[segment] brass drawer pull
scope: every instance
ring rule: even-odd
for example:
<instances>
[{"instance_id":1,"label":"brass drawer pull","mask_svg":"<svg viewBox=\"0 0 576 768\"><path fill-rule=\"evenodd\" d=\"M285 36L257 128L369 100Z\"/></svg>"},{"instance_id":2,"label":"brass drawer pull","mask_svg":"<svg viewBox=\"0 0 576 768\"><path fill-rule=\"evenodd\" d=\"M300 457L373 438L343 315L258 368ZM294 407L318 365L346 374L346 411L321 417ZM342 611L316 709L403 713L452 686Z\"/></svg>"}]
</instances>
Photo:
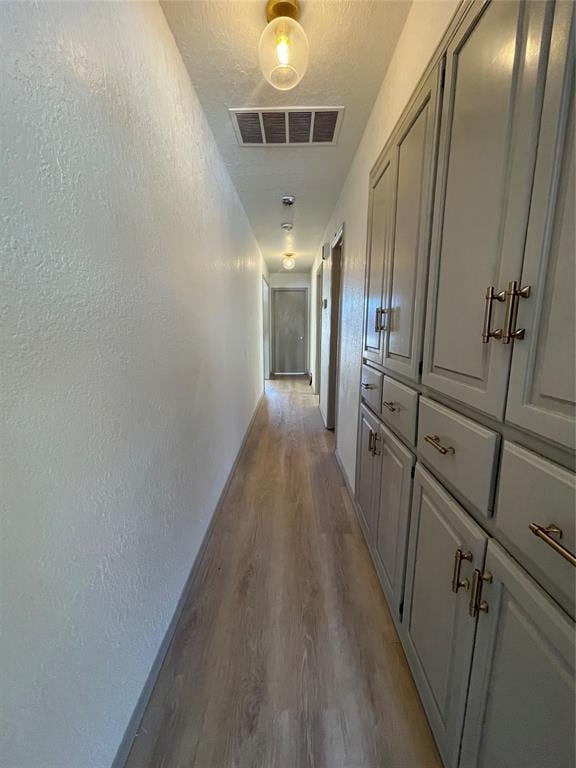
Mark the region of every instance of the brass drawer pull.
<instances>
[{"instance_id":1,"label":"brass drawer pull","mask_svg":"<svg viewBox=\"0 0 576 768\"><path fill-rule=\"evenodd\" d=\"M469 615L474 618L481 612L488 613L489 609L489 606L486 600L482 600L482 586L483 582L491 584L493 580L493 577L491 573L487 571L482 574L478 569L475 569L473 573L472 587L469 605Z\"/></svg>"},{"instance_id":2,"label":"brass drawer pull","mask_svg":"<svg viewBox=\"0 0 576 768\"><path fill-rule=\"evenodd\" d=\"M517 316L519 301L522 298L528 298L531 293L531 286L525 286L519 289L517 281L510 281L506 293L506 309L504 326L504 330L502 334L502 344L508 344L516 339L523 339L525 335L525 328L516 329Z\"/></svg>"},{"instance_id":3,"label":"brass drawer pull","mask_svg":"<svg viewBox=\"0 0 576 768\"><path fill-rule=\"evenodd\" d=\"M506 298L506 291L501 291L495 294L494 286L489 286L486 290L485 298L484 315L482 337L482 343L488 343L491 338L502 339L502 329L491 330L491 326L493 306L494 301L504 302Z\"/></svg>"},{"instance_id":4,"label":"brass drawer pull","mask_svg":"<svg viewBox=\"0 0 576 768\"><path fill-rule=\"evenodd\" d=\"M452 592L457 594L460 588L468 588L469 584L468 578L461 580L460 577L461 562L464 560L471 562L473 561L473 554L469 551L463 553L461 549L456 549L454 556L454 563L452 580L451 584Z\"/></svg>"},{"instance_id":5,"label":"brass drawer pull","mask_svg":"<svg viewBox=\"0 0 576 768\"><path fill-rule=\"evenodd\" d=\"M377 389L377 385L375 384L368 383L362 382L361 387L366 390L370 390Z\"/></svg>"},{"instance_id":6,"label":"brass drawer pull","mask_svg":"<svg viewBox=\"0 0 576 768\"><path fill-rule=\"evenodd\" d=\"M455 448L451 446L444 446L440 443L440 439L438 435L425 435L424 440L431 445L440 453L443 455L450 454L455 454Z\"/></svg>"},{"instance_id":7,"label":"brass drawer pull","mask_svg":"<svg viewBox=\"0 0 576 768\"><path fill-rule=\"evenodd\" d=\"M534 535L541 539L562 557L576 568L576 556L552 537L555 536L562 538L563 532L559 527L553 524L544 527L536 523L529 523L529 529Z\"/></svg>"},{"instance_id":8,"label":"brass drawer pull","mask_svg":"<svg viewBox=\"0 0 576 768\"><path fill-rule=\"evenodd\" d=\"M390 412L396 412L398 409L393 401L383 401L383 406L387 408Z\"/></svg>"}]
</instances>

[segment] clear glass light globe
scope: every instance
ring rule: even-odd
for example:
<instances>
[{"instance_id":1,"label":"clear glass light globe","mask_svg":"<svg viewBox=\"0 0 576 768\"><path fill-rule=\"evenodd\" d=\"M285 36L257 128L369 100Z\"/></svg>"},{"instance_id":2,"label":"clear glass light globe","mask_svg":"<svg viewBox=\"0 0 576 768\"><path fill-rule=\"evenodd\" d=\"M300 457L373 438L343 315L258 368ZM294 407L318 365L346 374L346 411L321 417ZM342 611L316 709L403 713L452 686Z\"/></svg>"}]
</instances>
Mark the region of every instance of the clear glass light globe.
<instances>
[{"instance_id":1,"label":"clear glass light globe","mask_svg":"<svg viewBox=\"0 0 576 768\"><path fill-rule=\"evenodd\" d=\"M307 69L309 56L309 49L307 36L300 24L290 17L278 17L270 22L263 31L259 43L259 61L262 72L267 81L278 90L289 90L295 87L301 80Z\"/></svg>"},{"instance_id":2,"label":"clear glass light globe","mask_svg":"<svg viewBox=\"0 0 576 768\"><path fill-rule=\"evenodd\" d=\"M288 254L283 258L282 264L285 270L292 270L295 266L296 262L294 257L292 255Z\"/></svg>"}]
</instances>

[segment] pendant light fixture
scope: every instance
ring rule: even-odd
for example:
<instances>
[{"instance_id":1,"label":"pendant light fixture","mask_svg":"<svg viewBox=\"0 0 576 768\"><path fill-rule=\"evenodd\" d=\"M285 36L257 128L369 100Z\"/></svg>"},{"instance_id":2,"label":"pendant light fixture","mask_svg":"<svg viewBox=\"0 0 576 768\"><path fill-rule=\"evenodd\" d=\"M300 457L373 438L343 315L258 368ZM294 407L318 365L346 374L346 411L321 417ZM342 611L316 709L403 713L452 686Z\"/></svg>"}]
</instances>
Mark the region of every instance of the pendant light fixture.
<instances>
[{"instance_id":1,"label":"pendant light fixture","mask_svg":"<svg viewBox=\"0 0 576 768\"><path fill-rule=\"evenodd\" d=\"M308 64L309 52L308 39L302 27L297 21L300 10L298 0L268 0L266 8L266 16L269 23L262 33L259 44L259 61L262 72L267 81L275 88L279 90L289 90L293 88L300 82L306 71Z\"/></svg>"},{"instance_id":2,"label":"pendant light fixture","mask_svg":"<svg viewBox=\"0 0 576 768\"><path fill-rule=\"evenodd\" d=\"M296 262L293 254L289 253L286 253L282 261L282 265L284 269L289 270L295 269Z\"/></svg>"}]
</instances>

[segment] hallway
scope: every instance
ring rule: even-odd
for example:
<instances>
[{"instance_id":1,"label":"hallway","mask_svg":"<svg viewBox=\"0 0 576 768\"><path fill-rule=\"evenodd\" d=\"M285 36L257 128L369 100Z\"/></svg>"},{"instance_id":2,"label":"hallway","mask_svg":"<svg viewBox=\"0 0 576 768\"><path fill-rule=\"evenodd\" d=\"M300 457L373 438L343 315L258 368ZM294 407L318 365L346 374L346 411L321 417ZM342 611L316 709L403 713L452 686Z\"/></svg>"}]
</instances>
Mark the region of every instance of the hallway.
<instances>
[{"instance_id":1,"label":"hallway","mask_svg":"<svg viewBox=\"0 0 576 768\"><path fill-rule=\"evenodd\" d=\"M267 381L265 394L223 501L129 759L126 768L428 768L441 765L401 647L334 455L334 435L322 427L316 399L304 379Z\"/></svg>"}]
</instances>

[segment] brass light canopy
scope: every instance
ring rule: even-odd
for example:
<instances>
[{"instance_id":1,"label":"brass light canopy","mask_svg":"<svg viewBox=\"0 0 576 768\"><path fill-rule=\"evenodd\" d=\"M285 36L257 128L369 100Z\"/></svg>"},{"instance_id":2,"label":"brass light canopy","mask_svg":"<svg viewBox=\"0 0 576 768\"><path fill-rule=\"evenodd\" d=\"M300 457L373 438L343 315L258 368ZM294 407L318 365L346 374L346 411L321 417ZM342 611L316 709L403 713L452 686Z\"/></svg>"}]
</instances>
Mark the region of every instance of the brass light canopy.
<instances>
[{"instance_id":1,"label":"brass light canopy","mask_svg":"<svg viewBox=\"0 0 576 768\"><path fill-rule=\"evenodd\" d=\"M299 0L268 0L266 7L266 17L268 22L269 22L278 17L288 17L297 21L300 14L300 5Z\"/></svg>"}]
</instances>

